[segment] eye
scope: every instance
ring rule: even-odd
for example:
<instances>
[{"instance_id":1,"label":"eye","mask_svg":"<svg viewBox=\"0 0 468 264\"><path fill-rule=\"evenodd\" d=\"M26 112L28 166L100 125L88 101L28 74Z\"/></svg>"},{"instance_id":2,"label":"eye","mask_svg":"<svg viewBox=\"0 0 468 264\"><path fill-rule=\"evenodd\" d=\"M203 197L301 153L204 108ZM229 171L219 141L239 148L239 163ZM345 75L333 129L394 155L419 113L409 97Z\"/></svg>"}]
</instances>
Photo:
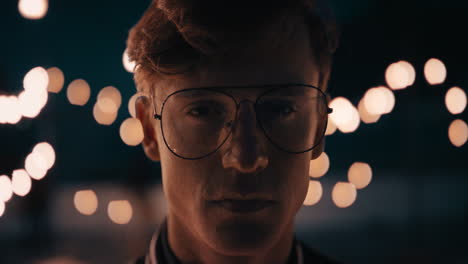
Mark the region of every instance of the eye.
<instances>
[{"instance_id":1,"label":"eye","mask_svg":"<svg viewBox=\"0 0 468 264\"><path fill-rule=\"evenodd\" d=\"M271 117L282 118L288 117L296 112L296 108L295 107L292 103L288 102L263 102L261 106L262 112L267 115Z\"/></svg>"}]
</instances>

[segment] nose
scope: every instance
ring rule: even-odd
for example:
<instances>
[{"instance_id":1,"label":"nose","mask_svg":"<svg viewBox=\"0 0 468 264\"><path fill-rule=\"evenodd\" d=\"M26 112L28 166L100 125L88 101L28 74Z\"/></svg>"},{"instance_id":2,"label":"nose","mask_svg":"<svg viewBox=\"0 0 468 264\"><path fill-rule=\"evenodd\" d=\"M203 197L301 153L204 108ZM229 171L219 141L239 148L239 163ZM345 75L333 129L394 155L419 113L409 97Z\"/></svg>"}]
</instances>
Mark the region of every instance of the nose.
<instances>
[{"instance_id":1,"label":"nose","mask_svg":"<svg viewBox=\"0 0 468 264\"><path fill-rule=\"evenodd\" d=\"M243 173L256 173L266 168L268 164L268 158L265 152L264 143L264 138L260 130L257 126L256 116L254 106L252 102L248 100L244 100L239 103L238 117L232 125L231 139L227 143L227 149L224 153L222 161L224 168L231 168Z\"/></svg>"}]
</instances>

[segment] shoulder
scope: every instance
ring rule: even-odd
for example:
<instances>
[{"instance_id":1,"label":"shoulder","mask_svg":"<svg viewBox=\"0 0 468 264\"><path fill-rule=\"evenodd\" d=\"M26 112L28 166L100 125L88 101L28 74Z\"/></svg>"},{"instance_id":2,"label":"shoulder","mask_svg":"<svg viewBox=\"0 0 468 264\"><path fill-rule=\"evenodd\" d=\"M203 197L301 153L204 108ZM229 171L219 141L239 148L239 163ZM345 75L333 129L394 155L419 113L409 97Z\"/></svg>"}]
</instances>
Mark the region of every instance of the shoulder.
<instances>
[{"instance_id":1,"label":"shoulder","mask_svg":"<svg viewBox=\"0 0 468 264\"><path fill-rule=\"evenodd\" d=\"M304 264L314 263L315 264L343 264L339 262L338 262L333 259L323 255L314 249L311 248L304 243L302 242L298 242L301 243L303 256L304 262Z\"/></svg>"}]
</instances>

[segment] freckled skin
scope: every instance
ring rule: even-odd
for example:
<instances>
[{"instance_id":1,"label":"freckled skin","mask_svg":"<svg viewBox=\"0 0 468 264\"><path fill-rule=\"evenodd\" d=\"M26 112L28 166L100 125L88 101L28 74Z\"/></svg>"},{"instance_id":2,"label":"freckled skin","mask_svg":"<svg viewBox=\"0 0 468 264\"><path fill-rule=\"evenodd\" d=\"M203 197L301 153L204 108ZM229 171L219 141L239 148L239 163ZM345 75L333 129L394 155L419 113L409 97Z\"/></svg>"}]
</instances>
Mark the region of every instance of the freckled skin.
<instances>
[{"instance_id":1,"label":"freckled skin","mask_svg":"<svg viewBox=\"0 0 468 264\"><path fill-rule=\"evenodd\" d=\"M313 154L312 151L301 154L291 154L280 151L267 140L257 124L253 105L247 102L240 105L237 124L233 129L232 135L218 151L207 157L199 160L184 160L173 155L163 142L159 121L152 119L153 110L151 101L140 98L137 102L137 116L142 121L145 132L144 148L146 153L150 158L161 161L164 191L168 202L168 233L170 246L178 258L184 263L286 263L292 246L294 217L304 201L307 192L309 163ZM260 45L247 52L248 56L238 56L235 61L219 61L215 64L206 66L191 74L172 76L155 84L155 109L159 113L163 99L172 92L191 87L293 83L303 83L317 86L319 82L319 71L314 62L311 46L305 26L295 36L303 41L290 41L273 53L264 51ZM208 201L220 197L227 192L255 192L269 195L276 203L272 206L252 214L236 214L212 205ZM246 91L232 91L238 102L244 99L254 100L261 91L253 88ZM324 146L320 145L314 151L320 153Z\"/></svg>"}]
</instances>

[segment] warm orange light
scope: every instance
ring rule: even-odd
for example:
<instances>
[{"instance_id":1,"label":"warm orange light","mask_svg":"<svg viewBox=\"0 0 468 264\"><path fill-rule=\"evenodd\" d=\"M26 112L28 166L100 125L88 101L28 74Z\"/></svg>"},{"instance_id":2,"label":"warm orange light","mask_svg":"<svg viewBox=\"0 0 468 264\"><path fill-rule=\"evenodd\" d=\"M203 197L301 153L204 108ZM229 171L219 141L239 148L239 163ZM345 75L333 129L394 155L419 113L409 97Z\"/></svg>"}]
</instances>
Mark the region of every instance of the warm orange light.
<instances>
[{"instance_id":1,"label":"warm orange light","mask_svg":"<svg viewBox=\"0 0 468 264\"><path fill-rule=\"evenodd\" d=\"M2 217L5 211L5 203L2 201L0 201L0 217Z\"/></svg>"},{"instance_id":2,"label":"warm orange light","mask_svg":"<svg viewBox=\"0 0 468 264\"><path fill-rule=\"evenodd\" d=\"M102 111L101 111L100 107L98 107L97 103L96 103L93 108L93 115L97 123L103 125L110 125L116 120L118 112L117 111L112 113L106 113Z\"/></svg>"},{"instance_id":3,"label":"warm orange light","mask_svg":"<svg viewBox=\"0 0 468 264\"><path fill-rule=\"evenodd\" d=\"M26 91L42 91L47 90L47 89L49 82L49 77L47 72L44 68L40 67L36 67L32 69L25 75L25 76L23 80L23 86Z\"/></svg>"},{"instance_id":4,"label":"warm orange light","mask_svg":"<svg viewBox=\"0 0 468 264\"><path fill-rule=\"evenodd\" d=\"M77 211L84 215L91 215L95 213L98 207L98 199L96 193L92 190L84 190L80 191L77 191L74 196L74 204Z\"/></svg>"},{"instance_id":5,"label":"warm orange light","mask_svg":"<svg viewBox=\"0 0 468 264\"><path fill-rule=\"evenodd\" d=\"M362 189L369 185L371 181L372 177L372 170L370 166L366 163L360 162L354 162L350 167L348 171L348 178L349 182L355 185L357 189Z\"/></svg>"},{"instance_id":6,"label":"warm orange light","mask_svg":"<svg viewBox=\"0 0 468 264\"><path fill-rule=\"evenodd\" d=\"M20 121L22 116L21 113L21 109L18 98L15 96L0 96L0 123L3 123L16 124Z\"/></svg>"},{"instance_id":7,"label":"warm orange light","mask_svg":"<svg viewBox=\"0 0 468 264\"><path fill-rule=\"evenodd\" d=\"M133 73L134 71L135 66L135 62L130 60L128 54L126 49L123 54L122 59L123 65L127 72Z\"/></svg>"},{"instance_id":8,"label":"warm orange light","mask_svg":"<svg viewBox=\"0 0 468 264\"><path fill-rule=\"evenodd\" d=\"M406 61L402 60L397 63L404 67L407 72L408 76L408 81L407 86L410 86L414 84L416 76L416 73L414 68L411 63L410 63Z\"/></svg>"},{"instance_id":9,"label":"warm orange light","mask_svg":"<svg viewBox=\"0 0 468 264\"><path fill-rule=\"evenodd\" d=\"M351 133L355 131L359 127L360 123L360 118L358 110L353 106L352 105L351 112L351 118L345 123L337 127L343 133Z\"/></svg>"},{"instance_id":10,"label":"warm orange light","mask_svg":"<svg viewBox=\"0 0 468 264\"><path fill-rule=\"evenodd\" d=\"M445 80L446 78L447 72L446 68L444 64L441 60L434 58L430 58L426 63L424 67L424 71L425 77L428 83L432 85L442 84Z\"/></svg>"},{"instance_id":11,"label":"warm orange light","mask_svg":"<svg viewBox=\"0 0 468 264\"><path fill-rule=\"evenodd\" d=\"M336 125L333 122L329 117L326 130L325 135L330 135L334 134L337 129Z\"/></svg>"},{"instance_id":12,"label":"warm orange light","mask_svg":"<svg viewBox=\"0 0 468 264\"><path fill-rule=\"evenodd\" d=\"M67 89L67 97L70 103L74 105L82 106L86 104L90 98L91 90L89 85L85 80L81 79L77 79L77 80L72 81L69 85Z\"/></svg>"},{"instance_id":13,"label":"warm orange light","mask_svg":"<svg viewBox=\"0 0 468 264\"><path fill-rule=\"evenodd\" d=\"M56 67L52 67L48 69L47 70L47 71L49 79L49 83L47 89L50 92L55 93L59 93L62 89L64 85L64 81L65 81L63 72L58 68Z\"/></svg>"},{"instance_id":14,"label":"warm orange light","mask_svg":"<svg viewBox=\"0 0 468 264\"><path fill-rule=\"evenodd\" d=\"M34 153L38 153L45 159L46 163L46 169L48 170L54 165L56 157L54 148L48 143L46 142L41 142L34 147L33 152Z\"/></svg>"},{"instance_id":15,"label":"warm orange light","mask_svg":"<svg viewBox=\"0 0 468 264\"><path fill-rule=\"evenodd\" d=\"M353 121L354 116L353 116L355 108L354 107L349 100L343 97L337 97L332 100L329 105L333 110L333 111L329 116L330 118L339 129L341 126L345 126L348 124Z\"/></svg>"},{"instance_id":16,"label":"warm orange light","mask_svg":"<svg viewBox=\"0 0 468 264\"><path fill-rule=\"evenodd\" d=\"M31 179L27 172L25 170L21 169L22 170L17 170L13 171L12 176L12 189L15 194L19 196L25 196L30 192L32 184Z\"/></svg>"},{"instance_id":17,"label":"warm orange light","mask_svg":"<svg viewBox=\"0 0 468 264\"><path fill-rule=\"evenodd\" d=\"M47 102L48 98L48 94L46 90L39 91L24 91L19 94L18 98L21 114L25 117L31 118L35 118L40 112L43 108Z\"/></svg>"},{"instance_id":18,"label":"warm orange light","mask_svg":"<svg viewBox=\"0 0 468 264\"><path fill-rule=\"evenodd\" d=\"M452 144L457 147L461 147L462 146L467 142L468 138L468 127L466 123L462 120L458 119L452 122L449 127L448 134L449 139Z\"/></svg>"},{"instance_id":19,"label":"warm orange light","mask_svg":"<svg viewBox=\"0 0 468 264\"><path fill-rule=\"evenodd\" d=\"M363 99L364 101L364 106L366 109L366 111L372 115L381 115L386 113L393 108L394 104L394 100L393 93L389 94L387 91L389 89L382 87L375 87L369 89L365 94ZM392 97L393 99L393 105L392 102Z\"/></svg>"},{"instance_id":20,"label":"warm orange light","mask_svg":"<svg viewBox=\"0 0 468 264\"><path fill-rule=\"evenodd\" d=\"M369 113L364 105L364 101L362 98L359 102L358 107L359 114L362 121L363 122L367 124L375 123L380 119L381 115L374 115Z\"/></svg>"},{"instance_id":21,"label":"warm orange light","mask_svg":"<svg viewBox=\"0 0 468 264\"><path fill-rule=\"evenodd\" d=\"M121 200L117 201L111 201L108 206L108 215L109 217L114 223L123 225L129 223L132 217L133 212L131 204L126 200Z\"/></svg>"},{"instance_id":22,"label":"warm orange light","mask_svg":"<svg viewBox=\"0 0 468 264\"><path fill-rule=\"evenodd\" d=\"M47 162L45 158L40 154L35 152L31 152L26 158L25 163L25 169L32 179L39 180L40 180L45 177L45 176L47 172Z\"/></svg>"},{"instance_id":23,"label":"warm orange light","mask_svg":"<svg viewBox=\"0 0 468 264\"><path fill-rule=\"evenodd\" d=\"M13 194L12 185L11 181L9 177L5 175L1 175L3 176L0 176L0 202L7 202L11 199Z\"/></svg>"},{"instance_id":24,"label":"warm orange light","mask_svg":"<svg viewBox=\"0 0 468 264\"><path fill-rule=\"evenodd\" d=\"M407 88L409 81L409 75L406 67L399 63L391 63L387 68L385 75L386 81L389 87L390 87L395 90Z\"/></svg>"},{"instance_id":25,"label":"warm orange light","mask_svg":"<svg viewBox=\"0 0 468 264\"><path fill-rule=\"evenodd\" d=\"M120 136L123 142L128 145L130 146L134 146L138 145L143 141L144 137L143 128L141 123L139 119L135 118L128 118L121 124L120 129Z\"/></svg>"},{"instance_id":26,"label":"warm orange light","mask_svg":"<svg viewBox=\"0 0 468 264\"><path fill-rule=\"evenodd\" d=\"M451 114L458 114L462 113L465 109L467 104L467 96L464 90L458 87L451 87L447 92L445 98L445 103L448 110Z\"/></svg>"},{"instance_id":27,"label":"warm orange light","mask_svg":"<svg viewBox=\"0 0 468 264\"><path fill-rule=\"evenodd\" d=\"M320 182L315 180L309 180L309 184L307 194L303 204L307 206L311 206L317 204L320 200L323 194L323 190L322 186Z\"/></svg>"},{"instance_id":28,"label":"warm orange light","mask_svg":"<svg viewBox=\"0 0 468 264\"><path fill-rule=\"evenodd\" d=\"M135 118L136 118L136 99L137 101L138 97L143 96L143 94L139 92L135 94L129 99L128 106L128 110L131 116Z\"/></svg>"},{"instance_id":29,"label":"warm orange light","mask_svg":"<svg viewBox=\"0 0 468 264\"><path fill-rule=\"evenodd\" d=\"M112 113L117 112L120 106L121 106L122 98L120 93L118 89L112 86L108 86L108 87L103 88L99 93L97 97L97 103L96 103L102 112L107 113Z\"/></svg>"},{"instance_id":30,"label":"warm orange light","mask_svg":"<svg viewBox=\"0 0 468 264\"><path fill-rule=\"evenodd\" d=\"M351 206L355 201L357 196L357 192L356 188L353 183L343 182L337 182L332 191L332 199L336 206L340 208L345 208Z\"/></svg>"},{"instance_id":31,"label":"warm orange light","mask_svg":"<svg viewBox=\"0 0 468 264\"><path fill-rule=\"evenodd\" d=\"M20 13L24 18L28 19L35 20L43 18L46 14L48 9L48 0L19 0L18 4L18 8Z\"/></svg>"},{"instance_id":32,"label":"warm orange light","mask_svg":"<svg viewBox=\"0 0 468 264\"><path fill-rule=\"evenodd\" d=\"M330 165L330 161L328 156L325 152L321 152L323 153L316 159L310 161L309 172L309 176L314 177L312 178L317 178L321 177L325 175L329 169Z\"/></svg>"}]
</instances>

